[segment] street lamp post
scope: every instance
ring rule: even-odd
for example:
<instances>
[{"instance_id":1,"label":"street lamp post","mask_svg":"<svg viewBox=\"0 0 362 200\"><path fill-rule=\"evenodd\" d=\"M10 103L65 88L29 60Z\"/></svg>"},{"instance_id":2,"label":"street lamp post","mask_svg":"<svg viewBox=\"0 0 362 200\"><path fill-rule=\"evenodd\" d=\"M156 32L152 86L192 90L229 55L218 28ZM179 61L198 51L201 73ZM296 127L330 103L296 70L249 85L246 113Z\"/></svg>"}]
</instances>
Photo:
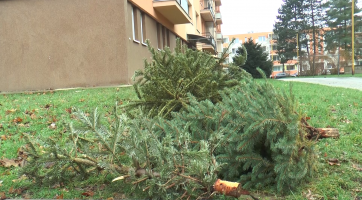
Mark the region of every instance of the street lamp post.
<instances>
[{"instance_id":1,"label":"street lamp post","mask_svg":"<svg viewBox=\"0 0 362 200\"><path fill-rule=\"evenodd\" d=\"M354 75L354 53L355 55L354 48L354 0L352 0L352 75Z\"/></svg>"}]
</instances>

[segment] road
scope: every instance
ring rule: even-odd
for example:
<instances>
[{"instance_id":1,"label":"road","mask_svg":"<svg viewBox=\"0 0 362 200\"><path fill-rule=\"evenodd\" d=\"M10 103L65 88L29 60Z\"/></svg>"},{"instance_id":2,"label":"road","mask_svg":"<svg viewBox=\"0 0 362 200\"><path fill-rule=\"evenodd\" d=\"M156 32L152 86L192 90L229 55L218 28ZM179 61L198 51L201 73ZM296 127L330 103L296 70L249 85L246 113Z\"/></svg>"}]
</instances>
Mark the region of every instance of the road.
<instances>
[{"instance_id":1,"label":"road","mask_svg":"<svg viewBox=\"0 0 362 200\"><path fill-rule=\"evenodd\" d=\"M285 78L279 79L277 80L287 81L291 81L304 82L318 84L334 87L339 87L355 89L360 90L362 91L362 78L348 77L342 77L340 78Z\"/></svg>"}]
</instances>

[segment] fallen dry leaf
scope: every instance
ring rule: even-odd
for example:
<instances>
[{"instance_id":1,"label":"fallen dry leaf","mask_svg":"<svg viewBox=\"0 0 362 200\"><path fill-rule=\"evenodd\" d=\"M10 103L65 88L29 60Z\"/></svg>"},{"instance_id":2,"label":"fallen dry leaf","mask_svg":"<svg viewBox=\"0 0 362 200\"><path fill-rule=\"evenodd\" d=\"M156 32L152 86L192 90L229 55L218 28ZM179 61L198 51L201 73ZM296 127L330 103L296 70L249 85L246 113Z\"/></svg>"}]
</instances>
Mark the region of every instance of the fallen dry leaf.
<instances>
[{"instance_id":1,"label":"fallen dry leaf","mask_svg":"<svg viewBox=\"0 0 362 200\"><path fill-rule=\"evenodd\" d=\"M84 99L80 99L79 102L84 102L86 100Z\"/></svg>"},{"instance_id":2,"label":"fallen dry leaf","mask_svg":"<svg viewBox=\"0 0 362 200\"><path fill-rule=\"evenodd\" d=\"M1 135L0 138L0 139L5 141L6 139L7 141L7 137L5 135Z\"/></svg>"},{"instance_id":3,"label":"fallen dry leaf","mask_svg":"<svg viewBox=\"0 0 362 200\"><path fill-rule=\"evenodd\" d=\"M54 129L56 129L56 124L55 123L51 123L49 126L49 128Z\"/></svg>"},{"instance_id":4,"label":"fallen dry leaf","mask_svg":"<svg viewBox=\"0 0 362 200\"><path fill-rule=\"evenodd\" d=\"M308 194L306 194L306 198L309 200L314 200L315 198L314 199L313 195L310 190L308 190Z\"/></svg>"},{"instance_id":5,"label":"fallen dry leaf","mask_svg":"<svg viewBox=\"0 0 362 200\"><path fill-rule=\"evenodd\" d=\"M353 168L357 170L358 171L362 171L362 167L361 169L357 164L352 164Z\"/></svg>"},{"instance_id":6,"label":"fallen dry leaf","mask_svg":"<svg viewBox=\"0 0 362 200\"><path fill-rule=\"evenodd\" d=\"M44 107L44 108L49 109L51 105L50 104L46 104Z\"/></svg>"},{"instance_id":7,"label":"fallen dry leaf","mask_svg":"<svg viewBox=\"0 0 362 200\"><path fill-rule=\"evenodd\" d=\"M23 175L17 179L12 180L12 182L17 183L15 182L20 182L27 179L27 176L25 175Z\"/></svg>"},{"instance_id":8,"label":"fallen dry leaf","mask_svg":"<svg viewBox=\"0 0 362 200\"><path fill-rule=\"evenodd\" d=\"M12 113L16 112L16 109L10 109L12 110L7 110L6 113L7 115Z\"/></svg>"},{"instance_id":9,"label":"fallen dry leaf","mask_svg":"<svg viewBox=\"0 0 362 200\"><path fill-rule=\"evenodd\" d=\"M21 188L13 189L13 185L9 190L9 193L12 194L18 194L18 195L22 194L22 192L27 188Z\"/></svg>"},{"instance_id":10,"label":"fallen dry leaf","mask_svg":"<svg viewBox=\"0 0 362 200\"><path fill-rule=\"evenodd\" d=\"M32 199L31 195L28 193L26 193L22 195L22 198L25 199Z\"/></svg>"},{"instance_id":11,"label":"fallen dry leaf","mask_svg":"<svg viewBox=\"0 0 362 200\"><path fill-rule=\"evenodd\" d=\"M5 192L0 192L0 200L4 200L7 199L6 194L5 196Z\"/></svg>"},{"instance_id":12,"label":"fallen dry leaf","mask_svg":"<svg viewBox=\"0 0 362 200\"><path fill-rule=\"evenodd\" d=\"M81 195L89 197L92 197L94 194L94 192L90 191L86 192L85 192L81 194Z\"/></svg>"},{"instance_id":13,"label":"fallen dry leaf","mask_svg":"<svg viewBox=\"0 0 362 200\"><path fill-rule=\"evenodd\" d=\"M72 113L72 109L71 108L67 108L64 110L70 114Z\"/></svg>"},{"instance_id":14,"label":"fallen dry leaf","mask_svg":"<svg viewBox=\"0 0 362 200\"><path fill-rule=\"evenodd\" d=\"M340 166L339 160L337 159L329 159L328 161L329 165L333 166L334 165Z\"/></svg>"},{"instance_id":15,"label":"fallen dry leaf","mask_svg":"<svg viewBox=\"0 0 362 200\"><path fill-rule=\"evenodd\" d=\"M19 123L23 121L23 119L19 117L16 118L12 121L15 123Z\"/></svg>"},{"instance_id":16,"label":"fallen dry leaf","mask_svg":"<svg viewBox=\"0 0 362 200\"><path fill-rule=\"evenodd\" d=\"M2 160L0 160L0 165L2 165L4 167L10 167L14 166L15 167L19 167L21 163L21 161L14 159L9 159L5 158Z\"/></svg>"},{"instance_id":17,"label":"fallen dry leaf","mask_svg":"<svg viewBox=\"0 0 362 200\"><path fill-rule=\"evenodd\" d=\"M63 194L59 195L56 195L55 199L63 199Z\"/></svg>"}]
</instances>

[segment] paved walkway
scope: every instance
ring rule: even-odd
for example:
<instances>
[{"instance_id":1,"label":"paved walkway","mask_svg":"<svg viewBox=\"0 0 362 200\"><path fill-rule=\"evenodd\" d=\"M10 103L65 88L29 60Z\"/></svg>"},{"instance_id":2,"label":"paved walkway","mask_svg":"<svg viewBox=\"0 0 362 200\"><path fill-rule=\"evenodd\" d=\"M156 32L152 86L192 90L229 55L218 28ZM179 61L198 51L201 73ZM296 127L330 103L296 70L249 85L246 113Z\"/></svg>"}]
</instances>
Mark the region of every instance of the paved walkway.
<instances>
[{"instance_id":1,"label":"paved walkway","mask_svg":"<svg viewBox=\"0 0 362 200\"><path fill-rule=\"evenodd\" d=\"M292 81L303 82L312 83L330 86L335 87L339 87L355 89L360 90L362 91L362 78L350 77L343 77L339 78L285 78L279 79L277 80L288 81Z\"/></svg>"}]
</instances>

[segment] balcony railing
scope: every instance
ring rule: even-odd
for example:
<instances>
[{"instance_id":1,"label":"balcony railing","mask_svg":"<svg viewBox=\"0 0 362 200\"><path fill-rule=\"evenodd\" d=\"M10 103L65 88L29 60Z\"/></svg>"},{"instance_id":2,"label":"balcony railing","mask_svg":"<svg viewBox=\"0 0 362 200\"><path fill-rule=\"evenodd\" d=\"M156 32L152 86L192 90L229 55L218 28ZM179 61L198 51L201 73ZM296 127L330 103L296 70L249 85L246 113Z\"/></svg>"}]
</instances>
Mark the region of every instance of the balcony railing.
<instances>
[{"instance_id":1,"label":"balcony railing","mask_svg":"<svg viewBox=\"0 0 362 200\"><path fill-rule=\"evenodd\" d=\"M214 50L216 47L216 43L213 35L209 32L204 32L206 33L202 33L202 36L206 38L208 38L208 39L210 43L212 47L213 45Z\"/></svg>"},{"instance_id":2,"label":"balcony railing","mask_svg":"<svg viewBox=\"0 0 362 200\"><path fill-rule=\"evenodd\" d=\"M215 15L212 1L208 0L204 0L202 3L204 4L202 4L203 6L203 10L209 10L211 14L214 21L215 21Z\"/></svg>"},{"instance_id":3,"label":"balcony railing","mask_svg":"<svg viewBox=\"0 0 362 200\"><path fill-rule=\"evenodd\" d=\"M216 21L218 25L222 24L222 18L221 13L216 13L215 17L216 19Z\"/></svg>"}]
</instances>

